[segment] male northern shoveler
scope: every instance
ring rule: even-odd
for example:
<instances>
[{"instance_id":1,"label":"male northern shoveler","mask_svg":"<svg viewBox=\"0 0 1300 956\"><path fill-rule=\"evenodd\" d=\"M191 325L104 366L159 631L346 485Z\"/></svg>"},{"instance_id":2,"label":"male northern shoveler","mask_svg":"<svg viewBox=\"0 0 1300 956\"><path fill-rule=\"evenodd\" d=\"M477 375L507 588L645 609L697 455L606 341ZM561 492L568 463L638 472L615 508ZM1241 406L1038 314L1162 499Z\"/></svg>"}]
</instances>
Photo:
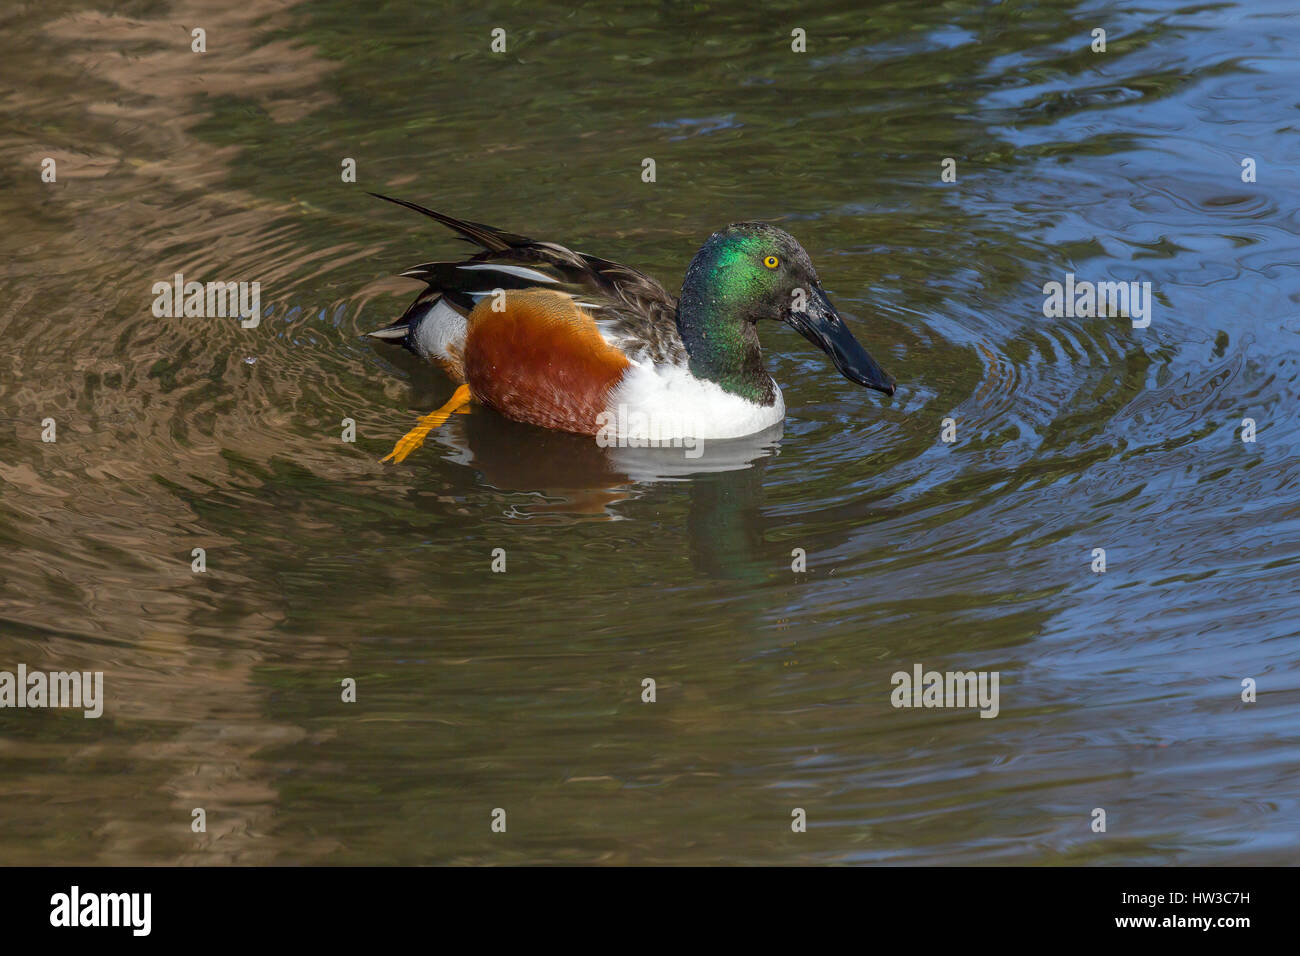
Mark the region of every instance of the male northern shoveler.
<instances>
[{"instance_id":1,"label":"male northern shoveler","mask_svg":"<svg viewBox=\"0 0 1300 956\"><path fill-rule=\"evenodd\" d=\"M896 385L860 345L825 295L808 254L790 234L763 222L740 222L712 235L692 260L676 301L657 281L627 266L440 213L407 201L371 194L434 218L484 250L463 261L425 263L401 274L428 284L397 322L369 335L401 344L423 358L439 363L460 385L448 403L420 420L384 460L401 461L422 444L428 433L473 399L514 420L582 434L599 435L603 429L636 429L656 442L735 438L758 432L784 419L783 394L764 366L756 325L759 319L782 319L826 352L846 379L892 396Z\"/></svg>"}]
</instances>

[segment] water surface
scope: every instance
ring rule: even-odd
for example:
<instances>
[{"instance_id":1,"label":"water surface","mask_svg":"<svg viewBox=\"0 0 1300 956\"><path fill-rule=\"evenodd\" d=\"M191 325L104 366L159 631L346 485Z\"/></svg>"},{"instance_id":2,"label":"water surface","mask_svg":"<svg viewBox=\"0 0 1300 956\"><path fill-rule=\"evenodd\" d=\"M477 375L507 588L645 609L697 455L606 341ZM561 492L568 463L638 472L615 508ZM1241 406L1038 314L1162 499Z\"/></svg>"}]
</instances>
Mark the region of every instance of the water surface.
<instances>
[{"instance_id":1,"label":"water surface","mask_svg":"<svg viewBox=\"0 0 1300 956\"><path fill-rule=\"evenodd\" d=\"M0 863L1277 863L1295 860L1298 847L1300 476L1296 409L1300 320L1300 22L1291 3L1036 3L590 4L73 2L6 10L0 25L0 667L103 670L108 701L99 721L60 711L0 710ZM454 388L442 374L361 335L395 317L417 289L399 271L462 248L435 224L364 195L370 188L638 266L673 288L707 234L735 219L773 218L801 239L860 339L901 384L893 399L853 387L793 331L765 328L766 356L791 411L782 429L700 463L615 454L474 409L399 467L378 463L399 435ZM1001 713L892 708L890 675L914 666L1001 673ZM264 321L153 317L151 286L175 275L261 282ZM1042 287L1066 277L1150 282L1156 299L1149 328L1118 318L1044 318ZM791 833L791 808L807 810L808 833ZM507 834L488 829L495 807L508 810ZM193 27L207 30L207 53L190 52ZM790 52L794 27L808 31L807 53ZM1108 30L1107 53L1090 51L1094 27ZM57 160L57 183L40 182L43 158ZM507 53L489 52L495 27L507 30ZM340 702L342 679L358 682L357 703ZM957 160L957 182L940 181L942 158ZM207 810L207 833L190 831L193 808ZM341 182L343 158L357 160L358 182Z\"/></svg>"}]
</instances>

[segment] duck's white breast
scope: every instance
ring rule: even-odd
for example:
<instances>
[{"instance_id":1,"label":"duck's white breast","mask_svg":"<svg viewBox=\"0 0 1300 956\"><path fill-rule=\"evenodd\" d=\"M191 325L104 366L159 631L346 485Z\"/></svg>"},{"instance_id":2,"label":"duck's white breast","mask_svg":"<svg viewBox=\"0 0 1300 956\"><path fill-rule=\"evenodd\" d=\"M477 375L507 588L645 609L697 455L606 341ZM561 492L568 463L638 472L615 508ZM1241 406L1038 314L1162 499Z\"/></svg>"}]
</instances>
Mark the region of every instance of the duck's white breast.
<instances>
[{"instance_id":1,"label":"duck's white breast","mask_svg":"<svg viewBox=\"0 0 1300 956\"><path fill-rule=\"evenodd\" d=\"M663 442L684 438L709 439L715 440L741 437L761 431L783 420L785 408L781 391L773 381L775 400L771 406L760 405L726 391L714 383L694 377L686 367L634 361L618 384L611 391L606 410L608 425L616 430L619 437L631 437Z\"/></svg>"}]
</instances>

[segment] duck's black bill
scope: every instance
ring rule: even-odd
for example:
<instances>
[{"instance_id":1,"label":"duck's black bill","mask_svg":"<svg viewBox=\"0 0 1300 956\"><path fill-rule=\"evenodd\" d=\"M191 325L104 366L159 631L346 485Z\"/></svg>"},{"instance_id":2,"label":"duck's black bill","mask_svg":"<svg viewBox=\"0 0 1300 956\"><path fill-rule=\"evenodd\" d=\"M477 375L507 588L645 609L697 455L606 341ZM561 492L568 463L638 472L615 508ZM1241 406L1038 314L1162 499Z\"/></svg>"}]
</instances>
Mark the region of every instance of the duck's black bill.
<instances>
[{"instance_id":1,"label":"duck's black bill","mask_svg":"<svg viewBox=\"0 0 1300 956\"><path fill-rule=\"evenodd\" d=\"M893 395L896 387L892 378L886 374L855 338L821 289L813 288L806 311L788 313L788 323L827 354L844 377L863 386Z\"/></svg>"}]
</instances>

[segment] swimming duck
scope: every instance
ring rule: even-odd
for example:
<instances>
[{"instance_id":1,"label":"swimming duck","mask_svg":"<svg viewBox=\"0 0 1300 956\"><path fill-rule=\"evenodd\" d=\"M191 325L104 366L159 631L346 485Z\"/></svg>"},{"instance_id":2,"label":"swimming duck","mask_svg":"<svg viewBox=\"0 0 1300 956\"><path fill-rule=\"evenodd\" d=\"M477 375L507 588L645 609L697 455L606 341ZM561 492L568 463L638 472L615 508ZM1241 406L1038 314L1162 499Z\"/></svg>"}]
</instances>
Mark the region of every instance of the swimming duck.
<instances>
[{"instance_id":1,"label":"swimming duck","mask_svg":"<svg viewBox=\"0 0 1300 956\"><path fill-rule=\"evenodd\" d=\"M430 431L475 400L514 420L581 434L666 442L736 438L762 431L785 418L782 392L764 366L756 325L760 319L781 319L827 353L844 378L892 396L896 384L859 344L824 292L808 254L789 233L763 222L739 222L711 235L689 265L676 300L655 280L628 266L441 213L408 201L372 194L439 221L483 250L461 261L423 263L401 274L426 282L426 287L397 321L368 335L397 344L440 366L459 384L451 399L405 435L383 461L400 462L423 443Z\"/></svg>"}]
</instances>

